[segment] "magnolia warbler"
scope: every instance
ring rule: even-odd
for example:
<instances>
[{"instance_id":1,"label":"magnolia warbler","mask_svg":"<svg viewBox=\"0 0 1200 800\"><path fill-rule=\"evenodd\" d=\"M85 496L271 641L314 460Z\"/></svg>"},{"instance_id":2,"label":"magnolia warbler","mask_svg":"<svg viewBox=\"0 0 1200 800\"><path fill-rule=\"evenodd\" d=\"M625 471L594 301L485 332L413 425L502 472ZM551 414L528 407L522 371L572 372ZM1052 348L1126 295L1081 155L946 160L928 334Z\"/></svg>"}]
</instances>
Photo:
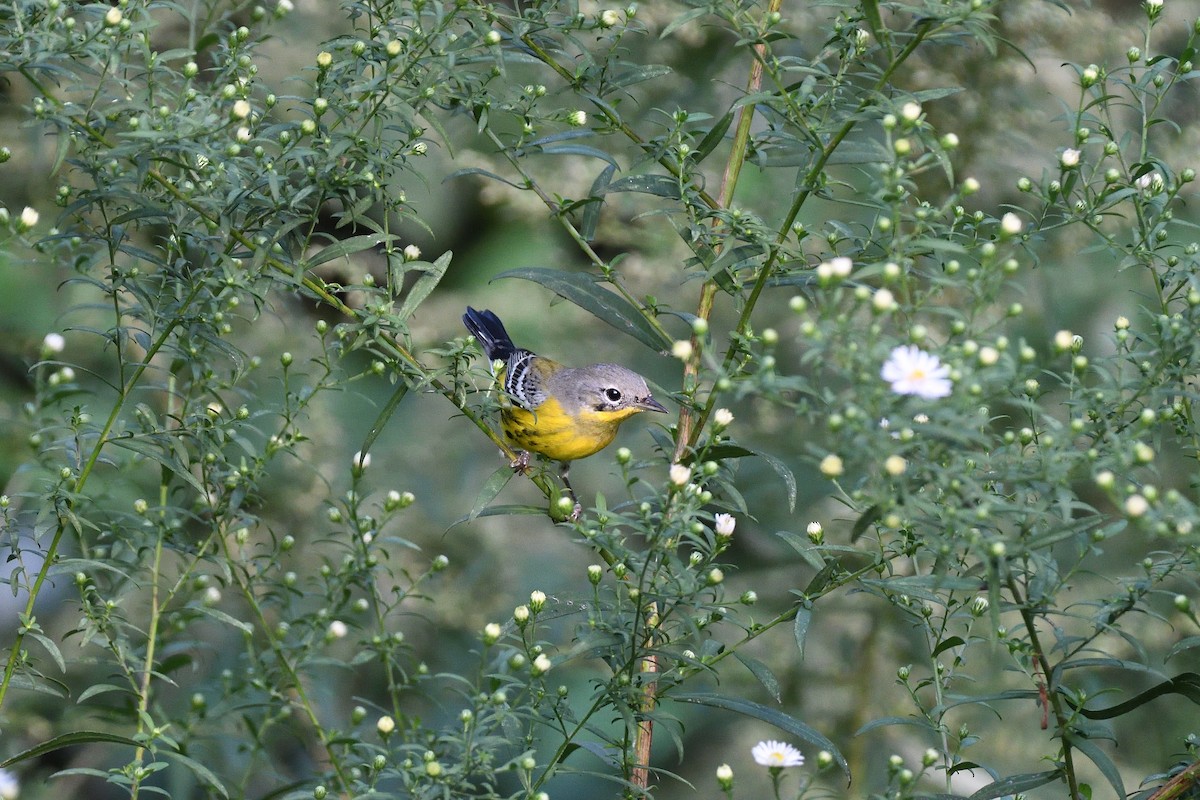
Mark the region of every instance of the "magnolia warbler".
<instances>
[{"instance_id":1,"label":"magnolia warbler","mask_svg":"<svg viewBox=\"0 0 1200 800\"><path fill-rule=\"evenodd\" d=\"M480 343L489 359L505 363L497 377L507 397L502 403L501 422L506 437L517 447L564 463L563 476L566 488L567 462L594 454L612 442L621 422L642 411L667 412L666 408L654 399L645 379L633 371L615 364L601 363L579 368L568 367L515 346L499 318L489 310L479 311L469 307L463 317L464 324Z\"/></svg>"}]
</instances>

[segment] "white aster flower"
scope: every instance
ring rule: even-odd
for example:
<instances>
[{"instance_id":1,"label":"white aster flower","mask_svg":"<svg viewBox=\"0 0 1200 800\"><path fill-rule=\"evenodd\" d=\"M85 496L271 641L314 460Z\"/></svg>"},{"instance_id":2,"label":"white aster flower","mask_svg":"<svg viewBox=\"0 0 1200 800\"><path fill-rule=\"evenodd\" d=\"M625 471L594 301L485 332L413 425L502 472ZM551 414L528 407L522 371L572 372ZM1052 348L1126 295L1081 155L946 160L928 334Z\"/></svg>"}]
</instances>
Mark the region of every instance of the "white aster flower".
<instances>
[{"instance_id":1,"label":"white aster flower","mask_svg":"<svg viewBox=\"0 0 1200 800\"><path fill-rule=\"evenodd\" d=\"M60 333L52 332L45 335L43 342L43 352L47 354L57 354L62 353L65 347L65 339Z\"/></svg>"},{"instance_id":2,"label":"white aster flower","mask_svg":"<svg viewBox=\"0 0 1200 800\"><path fill-rule=\"evenodd\" d=\"M819 464L819 471L828 478L835 478L841 475L844 470L844 461L837 455L832 453L825 456Z\"/></svg>"},{"instance_id":3,"label":"white aster flower","mask_svg":"<svg viewBox=\"0 0 1200 800\"><path fill-rule=\"evenodd\" d=\"M679 464L674 464L670 467L669 476L671 483L677 487L682 487L687 484L691 477L691 469L685 465Z\"/></svg>"},{"instance_id":4,"label":"white aster flower","mask_svg":"<svg viewBox=\"0 0 1200 800\"><path fill-rule=\"evenodd\" d=\"M370 466L371 460L371 454L369 453L364 454L360 451L356 451L352 459L353 467L357 470L365 470Z\"/></svg>"},{"instance_id":5,"label":"white aster flower","mask_svg":"<svg viewBox=\"0 0 1200 800\"><path fill-rule=\"evenodd\" d=\"M36 209L27 206L22 211L19 218L18 228L22 231L32 229L38 222L40 215Z\"/></svg>"},{"instance_id":6,"label":"white aster flower","mask_svg":"<svg viewBox=\"0 0 1200 800\"><path fill-rule=\"evenodd\" d=\"M1069 169L1078 165L1080 160L1081 151L1073 148L1066 148L1060 156L1060 163L1063 168Z\"/></svg>"},{"instance_id":7,"label":"white aster flower","mask_svg":"<svg viewBox=\"0 0 1200 800\"><path fill-rule=\"evenodd\" d=\"M1011 235L1015 235L1021 232L1023 224L1020 218L1012 212L1008 212L1003 215L1001 219L1001 230L1006 234Z\"/></svg>"},{"instance_id":8,"label":"white aster flower","mask_svg":"<svg viewBox=\"0 0 1200 800\"><path fill-rule=\"evenodd\" d=\"M718 536L728 537L733 535L736 524L735 518L729 514L719 513L714 516L715 529Z\"/></svg>"},{"instance_id":9,"label":"white aster flower","mask_svg":"<svg viewBox=\"0 0 1200 800\"><path fill-rule=\"evenodd\" d=\"M892 391L904 395L914 395L927 399L935 399L948 396L952 389L952 383L949 377L950 369L941 363L937 356L923 351L914 345L895 347L881 369L881 377L891 384Z\"/></svg>"},{"instance_id":10,"label":"white aster flower","mask_svg":"<svg viewBox=\"0 0 1200 800\"><path fill-rule=\"evenodd\" d=\"M0 799L5 800L14 800L18 797L20 790L20 784L15 774L5 769L0 769Z\"/></svg>"},{"instance_id":11,"label":"white aster flower","mask_svg":"<svg viewBox=\"0 0 1200 800\"><path fill-rule=\"evenodd\" d=\"M719 429L723 429L729 426L734 421L734 415L726 408L719 408L714 412L713 421L715 426Z\"/></svg>"},{"instance_id":12,"label":"white aster flower","mask_svg":"<svg viewBox=\"0 0 1200 800\"><path fill-rule=\"evenodd\" d=\"M803 765L805 759L798 749L787 743L773 740L760 742L752 748L752 755L756 763L760 765L779 768Z\"/></svg>"}]
</instances>

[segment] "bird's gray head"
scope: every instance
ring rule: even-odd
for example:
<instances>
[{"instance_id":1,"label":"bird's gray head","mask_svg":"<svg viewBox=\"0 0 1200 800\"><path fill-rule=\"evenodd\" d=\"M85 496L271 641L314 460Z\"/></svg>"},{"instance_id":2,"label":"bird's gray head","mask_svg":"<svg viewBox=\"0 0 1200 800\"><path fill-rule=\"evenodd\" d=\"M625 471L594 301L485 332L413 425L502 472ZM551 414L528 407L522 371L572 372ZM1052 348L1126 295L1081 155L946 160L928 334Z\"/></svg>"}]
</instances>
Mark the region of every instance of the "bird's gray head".
<instances>
[{"instance_id":1,"label":"bird's gray head","mask_svg":"<svg viewBox=\"0 0 1200 800\"><path fill-rule=\"evenodd\" d=\"M643 411L667 412L666 408L654 399L646 381L642 376L622 366L608 363L601 363L585 367L561 370L552 377L551 393L573 411L612 412L625 412L625 415Z\"/></svg>"}]
</instances>

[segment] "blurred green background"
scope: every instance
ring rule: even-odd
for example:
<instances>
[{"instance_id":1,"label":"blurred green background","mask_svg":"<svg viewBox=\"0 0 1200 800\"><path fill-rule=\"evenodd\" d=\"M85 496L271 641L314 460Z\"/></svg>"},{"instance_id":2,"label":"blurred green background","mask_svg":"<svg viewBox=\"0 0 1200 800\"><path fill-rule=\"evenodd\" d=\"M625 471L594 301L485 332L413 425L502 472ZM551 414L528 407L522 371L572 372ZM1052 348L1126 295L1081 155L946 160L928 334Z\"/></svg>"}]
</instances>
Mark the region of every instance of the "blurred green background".
<instances>
[{"instance_id":1,"label":"blurred green background","mask_svg":"<svg viewBox=\"0 0 1200 800\"><path fill-rule=\"evenodd\" d=\"M399 533L430 555L444 552L451 560L437 603L421 607L404 628L408 641L433 670L464 671L476 632L541 589L569 627L578 610L557 598L560 591L577 588L593 554L543 517L490 518L459 524L488 476L503 464L495 448L437 394L407 397L374 447L367 483L374 491L412 491L418 500ZM586 262L535 196L472 177L445 180L454 170L477 165L503 172L479 141L476 147L434 148L420 179L402 187L431 230L409 226L403 235L429 259L454 251L449 275L412 321L412 341L423 348L465 335L459 319L466 304L498 312L517 343L569 364L615 360L646 374L666 398L679 387L679 362L627 339L532 282L492 279L512 267L586 268ZM982 182L974 206L995 212L1022 202L1015 178L1054 168L1056 150L1074 143L1066 111L1075 100L1076 75L1063 62L1124 64L1126 47L1140 44L1144 15L1138 3L1072 4L1068 10L1039 0L998 5L998 31L1013 47L935 50L905 76L912 90L963 84L968 90L925 106L934 128L960 135L955 169ZM921 638L902 618L862 594L827 601L818 609L803 662L786 629L758 641L750 653L768 664L784 684L783 708L835 740L852 761L872 770L846 796L855 796L878 782L891 752L915 764L929 744L899 725L852 736L870 719L910 711L894 676L897 666L920 658ZM96 337L71 330L88 322L70 309L83 298L67 266L12 248L0 254L0 490L15 494L28 479L29 431L20 408L32 391L29 372L46 332L66 332L64 359L86 375L80 383L97 391L112 365ZM346 486L351 460L393 389L380 378L321 400L306 422L307 458L278 464L262 512L272 532L297 536L297 560L324 525L326 486ZM849 524L816 474L798 474L801 498L790 514L783 483L763 462L744 460L738 480L758 518L739 520L729 571L732 597L747 588L758 592L763 620L792 602L788 589L805 584L813 571L773 534L821 521L831 539L847 535ZM1119 314L1137 316L1146 276L1089 261L1072 235L1042 244L1038 268L1026 272L1020 300L1028 310L1009 335L1044 344L1062 327L1101 342ZM650 85L642 106L647 120L678 107L720 114L745 82L744 60L717 31L695 26L687 36L661 41L653 34L680 10L674 5L646 4L638 16L652 34L626 41L640 60L671 65L676 73ZM609 194L594 246L603 257L624 256L621 268L635 295L650 294L681 311L693 310L700 285L680 280L686 251L660 217L640 215L642 199ZM749 762L749 745L780 734L756 722L698 711L683 720L688 756L681 767L667 736L659 740L658 764L691 780L699 790L666 780L660 798L717 796L712 774L718 763L733 763L741 797L766 790L766 777ZM54 144L26 122L27 87L12 77L0 86L0 140L14 155L0 170L0 202L16 214L27 204L42 211L42 227L54 225ZM1194 707L1163 702L1121 719L1119 725L1142 732L1116 755L1129 788L1181 757L1183 736L1196 729ZM322 0L296 1L297 11L280 24L262 62L264 84L279 87L311 64L321 41L346 30ZM275 297L269 314L240 323L239 345L263 357L260 384L274 382L279 353L288 350L304 365L316 316L313 305L296 298ZM805 431L780 409L750 397L730 402L737 437L790 461L806 447ZM990 737L989 749L1011 750L1012 762L1051 748L1033 706L996 707L1006 733ZM1196 89L1183 86L1168 114L1181 126L1155 145L1179 157L1200 152ZM792 177L747 167L738 202L772 219ZM569 196L581 196L600 168L595 161L559 156L534 165L540 176ZM584 494L620 495L613 448L572 467L572 483ZM781 332L780 371L796 371L802 344L782 296L764 303L762 320ZM834 11L820 7L788 10L798 49L817 48L826 35ZM76 622L72 588L65 580L37 611L47 630L63 632ZM1182 43L1191 24L1186 3L1169 3L1159 37L1165 52ZM330 672L329 697L378 696L369 673ZM654 444L644 428L662 419L637 419L624 427L617 443L647 456ZM731 666L724 674L724 691L771 703L749 674ZM611 785L559 785L558 797L611 797ZM846 208L817 202L806 211L806 225L816 230ZM352 278L381 267L370 255L329 265ZM540 503L536 488L514 479L500 502ZM1154 624L1143 635L1167 647L1179 633L1168 624ZM219 670L237 649L214 640L208 666ZM1108 554L1114 574L1130 570L1135 557L1116 548ZM966 725L996 726L984 711L963 712ZM964 794L989 781L981 771L955 785ZM930 173L921 180L934 195L945 191L945 176ZM3 732L9 742L36 741L39 729ZM469 142L469 120L449 119L449 130ZM59 789L27 785L27 797L62 796ZM47 700L38 710L50 722L66 711ZM713 327L722 331L734 312L719 305ZM456 713L431 702L427 718ZM4 600L3 635L16 623ZM684 323L667 318L668 329L682 338ZM846 166L845 180L860 181L856 168ZM583 669L563 679L585 682Z\"/></svg>"}]
</instances>

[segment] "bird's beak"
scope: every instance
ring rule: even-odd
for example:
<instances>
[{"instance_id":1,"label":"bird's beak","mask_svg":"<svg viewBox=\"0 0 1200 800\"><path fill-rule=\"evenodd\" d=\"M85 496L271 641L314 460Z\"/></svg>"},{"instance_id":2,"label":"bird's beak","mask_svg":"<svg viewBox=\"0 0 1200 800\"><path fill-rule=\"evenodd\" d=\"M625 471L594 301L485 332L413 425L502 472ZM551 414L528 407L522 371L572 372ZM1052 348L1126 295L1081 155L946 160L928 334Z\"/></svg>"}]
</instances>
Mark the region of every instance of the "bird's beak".
<instances>
[{"instance_id":1,"label":"bird's beak","mask_svg":"<svg viewBox=\"0 0 1200 800\"><path fill-rule=\"evenodd\" d=\"M665 413L669 413L667 408L651 397L647 397L638 401L638 406L643 410L653 411Z\"/></svg>"}]
</instances>

